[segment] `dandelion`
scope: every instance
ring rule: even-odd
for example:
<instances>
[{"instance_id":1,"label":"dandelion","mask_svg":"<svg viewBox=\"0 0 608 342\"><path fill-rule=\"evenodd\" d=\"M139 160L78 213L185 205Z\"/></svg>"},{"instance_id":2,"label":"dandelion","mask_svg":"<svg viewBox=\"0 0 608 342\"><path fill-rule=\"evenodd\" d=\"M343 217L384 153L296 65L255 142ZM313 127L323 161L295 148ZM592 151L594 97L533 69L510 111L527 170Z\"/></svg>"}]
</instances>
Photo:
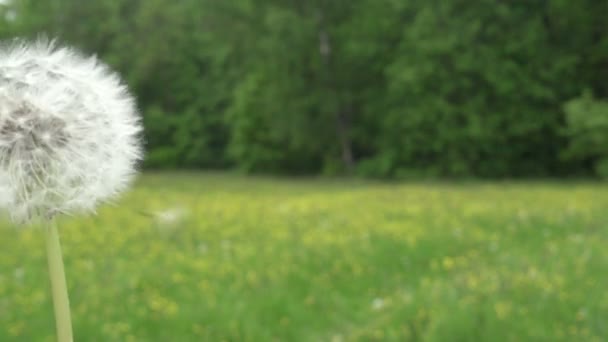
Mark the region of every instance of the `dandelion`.
<instances>
[{"instance_id":1,"label":"dandelion","mask_svg":"<svg viewBox=\"0 0 608 342\"><path fill-rule=\"evenodd\" d=\"M47 223L47 251L59 341L72 341L70 314L58 233L52 219L57 215L93 212L100 203L112 199L129 185L135 173L135 167L142 154L140 139L141 126L134 101L118 77L94 57L85 57L71 49L58 47L52 43L40 41L33 44L20 42L0 47L0 208L8 212L13 221L23 223L42 221Z\"/></svg>"}]
</instances>

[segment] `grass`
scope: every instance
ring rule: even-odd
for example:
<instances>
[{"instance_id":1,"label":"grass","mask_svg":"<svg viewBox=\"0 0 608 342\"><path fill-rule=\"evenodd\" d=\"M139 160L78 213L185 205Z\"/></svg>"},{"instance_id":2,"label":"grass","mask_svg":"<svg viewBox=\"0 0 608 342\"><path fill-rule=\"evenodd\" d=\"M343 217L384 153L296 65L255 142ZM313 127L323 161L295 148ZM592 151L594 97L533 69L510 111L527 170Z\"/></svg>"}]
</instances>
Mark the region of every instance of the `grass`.
<instances>
[{"instance_id":1,"label":"grass","mask_svg":"<svg viewBox=\"0 0 608 342\"><path fill-rule=\"evenodd\" d=\"M71 296L76 341L516 341L608 341L608 248L608 185L596 183L465 183L387 184L356 181L280 180L223 175L178 173L145 175L135 189L114 206L104 206L96 217L63 219L60 224ZM43 233L33 228L15 230L5 223L0 231L0 341L54 341L54 327L47 275Z\"/></svg>"}]
</instances>

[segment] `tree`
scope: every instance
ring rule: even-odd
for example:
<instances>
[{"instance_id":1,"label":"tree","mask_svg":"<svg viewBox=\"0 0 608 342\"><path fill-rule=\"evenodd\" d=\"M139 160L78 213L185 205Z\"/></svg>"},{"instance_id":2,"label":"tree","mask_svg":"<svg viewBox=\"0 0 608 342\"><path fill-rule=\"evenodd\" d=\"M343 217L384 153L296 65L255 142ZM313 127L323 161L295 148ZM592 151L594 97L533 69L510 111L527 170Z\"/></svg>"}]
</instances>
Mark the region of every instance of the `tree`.
<instances>
[{"instance_id":1,"label":"tree","mask_svg":"<svg viewBox=\"0 0 608 342\"><path fill-rule=\"evenodd\" d=\"M608 37L604 30L608 1L531 0L523 2L488 0L423 1L401 0L186 0L175 2L156 0L54 0L50 1L20 0L0 7L0 33L3 37L48 35L97 55L124 75L137 97L145 119L149 167L216 168L237 167L251 172L357 174L373 177L444 176L469 177L556 176L591 172L591 164L583 160L561 158L577 137L561 133L570 120L562 105L588 88L599 101L608 98Z\"/></svg>"}]
</instances>

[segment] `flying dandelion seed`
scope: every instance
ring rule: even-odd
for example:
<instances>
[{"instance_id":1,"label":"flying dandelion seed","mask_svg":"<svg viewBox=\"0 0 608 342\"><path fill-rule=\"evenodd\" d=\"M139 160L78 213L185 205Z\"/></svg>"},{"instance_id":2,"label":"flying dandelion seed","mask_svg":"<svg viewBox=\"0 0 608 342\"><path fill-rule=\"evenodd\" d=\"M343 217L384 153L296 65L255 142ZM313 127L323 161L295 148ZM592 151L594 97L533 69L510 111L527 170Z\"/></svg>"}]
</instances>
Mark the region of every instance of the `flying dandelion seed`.
<instances>
[{"instance_id":1,"label":"flying dandelion seed","mask_svg":"<svg viewBox=\"0 0 608 342\"><path fill-rule=\"evenodd\" d=\"M129 185L141 155L140 133L141 128L134 101L118 77L94 57L86 58L70 49L55 47L53 43L39 42L32 45L21 43L0 47L0 208L6 209L15 221L28 221L35 218L47 218L59 213L68 214L93 211L99 203L111 199Z\"/></svg>"}]
</instances>

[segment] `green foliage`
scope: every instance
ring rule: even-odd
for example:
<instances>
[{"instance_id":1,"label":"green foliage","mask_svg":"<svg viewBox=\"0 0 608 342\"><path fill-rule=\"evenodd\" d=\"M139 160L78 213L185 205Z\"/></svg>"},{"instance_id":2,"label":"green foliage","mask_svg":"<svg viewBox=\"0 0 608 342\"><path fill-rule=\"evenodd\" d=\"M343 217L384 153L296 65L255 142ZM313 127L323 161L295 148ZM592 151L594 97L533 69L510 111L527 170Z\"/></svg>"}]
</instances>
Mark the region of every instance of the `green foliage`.
<instances>
[{"instance_id":1,"label":"green foliage","mask_svg":"<svg viewBox=\"0 0 608 342\"><path fill-rule=\"evenodd\" d=\"M585 92L581 97L572 100L566 103L565 108L567 123L567 133L570 137L570 144L564 154L568 158L575 158L581 160L586 160L592 164L597 175L604 177L608 177L608 101L603 101L595 100L589 92Z\"/></svg>"},{"instance_id":2,"label":"green foliage","mask_svg":"<svg viewBox=\"0 0 608 342\"><path fill-rule=\"evenodd\" d=\"M568 122L562 105L588 88L601 100L608 98L608 37L604 31L608 2L596 0L503 2L487 0L466 1L324 0L294 1L260 0L189 0L168 2L159 0L56 0L52 1L20 0L0 5L0 37L49 35L98 55L123 74L138 97L144 114L149 155L146 166L157 168L238 168L251 172L296 173L354 173L368 177L387 178L437 176L471 177L556 176L590 173L595 164L586 160L561 158L579 138L561 134ZM598 153L590 150L576 153L589 155Z\"/></svg>"}]
</instances>

